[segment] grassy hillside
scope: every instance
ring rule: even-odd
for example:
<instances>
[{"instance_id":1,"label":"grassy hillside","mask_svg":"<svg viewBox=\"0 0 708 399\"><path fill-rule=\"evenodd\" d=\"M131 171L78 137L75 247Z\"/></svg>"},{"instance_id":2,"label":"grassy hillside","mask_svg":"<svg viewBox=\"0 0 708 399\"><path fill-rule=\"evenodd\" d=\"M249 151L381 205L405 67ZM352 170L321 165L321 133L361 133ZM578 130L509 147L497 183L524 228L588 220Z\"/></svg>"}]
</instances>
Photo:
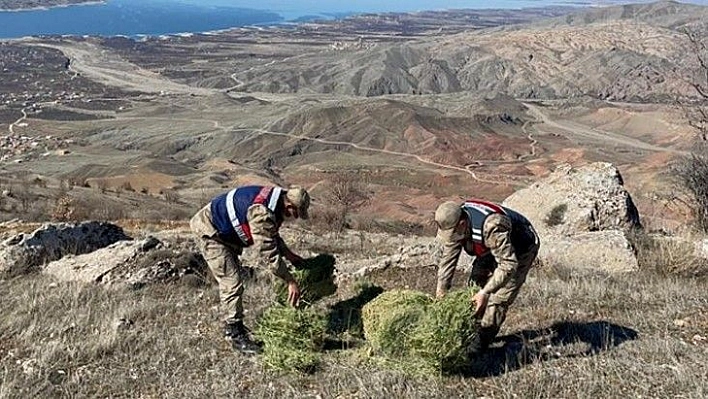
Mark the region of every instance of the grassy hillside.
<instances>
[{"instance_id":1,"label":"grassy hillside","mask_svg":"<svg viewBox=\"0 0 708 399\"><path fill-rule=\"evenodd\" d=\"M708 317L705 311L708 295L705 278L687 278L660 272L667 264L658 260L638 274L611 276L541 266L533 271L490 354L461 375L443 378L435 376L412 376L387 365L367 361L362 350L329 350L322 369L311 375L281 374L265 369L258 359L235 354L221 337L217 313L218 295L215 286L203 287L182 283L149 286L141 290L109 290L98 286L59 282L43 276L26 276L0 282L3 299L0 303L0 398L97 397L189 398L200 397L421 398L442 397L526 397L549 398L623 397L667 397L702 398L708 394ZM434 270L423 268L404 272L392 270L370 276L370 280L388 289L412 282L429 291L434 285ZM246 301L249 324L273 299L270 286L260 281L248 287ZM357 256L350 248L348 256Z\"/></svg>"}]
</instances>

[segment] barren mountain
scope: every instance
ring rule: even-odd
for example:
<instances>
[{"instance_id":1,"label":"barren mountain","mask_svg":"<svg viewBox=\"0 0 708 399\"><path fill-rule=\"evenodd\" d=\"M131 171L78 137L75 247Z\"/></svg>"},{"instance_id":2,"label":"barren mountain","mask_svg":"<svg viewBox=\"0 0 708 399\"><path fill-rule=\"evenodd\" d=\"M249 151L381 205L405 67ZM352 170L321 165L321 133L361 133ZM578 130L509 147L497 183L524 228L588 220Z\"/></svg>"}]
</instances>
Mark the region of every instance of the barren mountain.
<instances>
[{"instance_id":1,"label":"barren mountain","mask_svg":"<svg viewBox=\"0 0 708 399\"><path fill-rule=\"evenodd\" d=\"M299 55L276 62L266 68L254 68L233 76L244 83L238 90L278 92L315 92L371 96L402 93L417 94L444 93L467 91L484 92L501 91L520 98L563 98L587 95L597 98L633 101L668 101L678 94L693 95L683 79L697 73L695 63L683 57L689 50L687 38L679 31L684 28L705 29L708 12L705 7L666 2L648 5L615 7L553 19L549 22L521 26L468 32L409 43L381 44L369 49L355 51L344 54L316 52Z\"/></svg>"},{"instance_id":2,"label":"barren mountain","mask_svg":"<svg viewBox=\"0 0 708 399\"><path fill-rule=\"evenodd\" d=\"M0 128L8 130L2 141L3 170L1 176L9 187L39 178L58 188L62 180L93 188L98 199L121 194L120 202L160 208L160 200L168 201L177 214L186 215L215 194L239 183L305 184L323 201L333 173L353 173L373 199L361 209L368 217L422 223L441 199L475 195L499 200L554 170L560 164L580 165L592 161L614 162L627 178L640 210L666 207L664 193L672 191L662 173L667 163L690 148L691 131L685 123L683 111L668 102L677 96L693 96L689 83L696 64L681 28L704 29L706 8L667 2L641 6L614 7L558 17L560 11L549 12L550 19L538 20L544 13L538 10L508 14L497 11L461 12L449 26L450 12L355 17L342 21L310 23L295 27L241 28L217 34L176 35L136 40L125 38L49 38L12 41L0 46L1 63L8 79L1 80ZM11 199L1 208L9 211L21 203ZM143 213L129 207L128 216ZM506 19L524 24L502 25ZM80 196L92 192L83 186ZM41 194L49 200L52 189Z\"/></svg>"}]
</instances>

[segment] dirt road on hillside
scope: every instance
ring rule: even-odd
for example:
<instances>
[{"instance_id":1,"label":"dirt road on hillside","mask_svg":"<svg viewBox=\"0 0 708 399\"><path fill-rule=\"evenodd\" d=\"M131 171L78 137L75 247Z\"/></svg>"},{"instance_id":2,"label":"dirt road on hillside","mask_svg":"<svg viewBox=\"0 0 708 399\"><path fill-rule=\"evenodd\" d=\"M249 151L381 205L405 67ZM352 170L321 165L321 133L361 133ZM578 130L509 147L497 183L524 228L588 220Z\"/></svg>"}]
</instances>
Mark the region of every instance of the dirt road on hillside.
<instances>
[{"instance_id":1,"label":"dirt road on hillside","mask_svg":"<svg viewBox=\"0 0 708 399\"><path fill-rule=\"evenodd\" d=\"M145 69L124 59L117 54L93 44L89 43L51 44L30 42L26 44L59 50L70 59L70 70L80 74L99 83L123 89L149 93L176 93L202 95L214 94L213 90L194 87L174 82L154 72Z\"/></svg>"},{"instance_id":2,"label":"dirt road on hillside","mask_svg":"<svg viewBox=\"0 0 708 399\"><path fill-rule=\"evenodd\" d=\"M667 152L679 155L687 155L687 152L670 148L657 146L646 142L616 133L593 128L579 123L567 120L555 120L542 112L539 106L527 102L523 102L531 114L545 125L557 129L562 130L569 139L583 139L604 144L616 145L617 146L654 152ZM542 130L544 126L539 124L535 128Z\"/></svg>"}]
</instances>

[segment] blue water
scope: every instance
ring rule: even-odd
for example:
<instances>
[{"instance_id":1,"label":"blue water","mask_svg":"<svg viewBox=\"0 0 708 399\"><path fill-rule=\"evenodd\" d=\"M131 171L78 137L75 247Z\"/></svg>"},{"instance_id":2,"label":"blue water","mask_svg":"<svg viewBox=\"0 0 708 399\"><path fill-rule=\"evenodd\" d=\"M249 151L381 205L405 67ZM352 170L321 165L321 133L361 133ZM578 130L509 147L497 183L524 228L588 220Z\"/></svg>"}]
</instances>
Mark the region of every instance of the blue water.
<instances>
[{"instance_id":1,"label":"blue water","mask_svg":"<svg viewBox=\"0 0 708 399\"><path fill-rule=\"evenodd\" d=\"M314 16L337 17L353 13L372 12L404 12L428 10L464 8L513 8L540 7L550 5L588 5L629 3L629 1L555 0L438 0L265 0L258 1L237 0L110 0L103 4L85 5L26 11L0 12L0 38L13 38L35 35L99 35L104 36L119 35L134 36L142 34L153 35L186 32L202 32L241 26L296 21L301 18ZM697 0L690 3L708 5L708 0ZM649 2L639 0L634 2Z\"/></svg>"},{"instance_id":2,"label":"blue water","mask_svg":"<svg viewBox=\"0 0 708 399\"><path fill-rule=\"evenodd\" d=\"M100 35L104 36L119 35L132 36L142 34L156 35L169 33L190 32L199 32L223 29L231 27L282 21L282 17L276 13L251 9L213 5L200 5L164 0L110 0L105 4L83 5L51 8L46 10L37 10L0 12L0 38L13 38L32 35L61 34L84 35Z\"/></svg>"}]
</instances>

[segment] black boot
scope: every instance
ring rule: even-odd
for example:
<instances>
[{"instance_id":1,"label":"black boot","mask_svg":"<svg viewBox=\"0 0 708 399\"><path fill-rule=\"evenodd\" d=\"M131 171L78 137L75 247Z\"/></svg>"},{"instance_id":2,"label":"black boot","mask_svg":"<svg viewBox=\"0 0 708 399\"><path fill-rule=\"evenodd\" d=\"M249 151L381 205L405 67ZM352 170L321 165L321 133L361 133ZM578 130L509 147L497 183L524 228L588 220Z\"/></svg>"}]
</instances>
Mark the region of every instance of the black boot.
<instances>
[{"instance_id":1,"label":"black boot","mask_svg":"<svg viewBox=\"0 0 708 399\"><path fill-rule=\"evenodd\" d=\"M467 348L468 357L473 358L478 356L486 352L496 336L498 332L498 328L494 327L481 327Z\"/></svg>"},{"instance_id":2,"label":"black boot","mask_svg":"<svg viewBox=\"0 0 708 399\"><path fill-rule=\"evenodd\" d=\"M237 321L233 323L226 323L224 336L229 339L234 349L244 354L251 355L260 353L261 349L259 345L252 341L249 335L249 331L244 325L242 321Z\"/></svg>"}]
</instances>

